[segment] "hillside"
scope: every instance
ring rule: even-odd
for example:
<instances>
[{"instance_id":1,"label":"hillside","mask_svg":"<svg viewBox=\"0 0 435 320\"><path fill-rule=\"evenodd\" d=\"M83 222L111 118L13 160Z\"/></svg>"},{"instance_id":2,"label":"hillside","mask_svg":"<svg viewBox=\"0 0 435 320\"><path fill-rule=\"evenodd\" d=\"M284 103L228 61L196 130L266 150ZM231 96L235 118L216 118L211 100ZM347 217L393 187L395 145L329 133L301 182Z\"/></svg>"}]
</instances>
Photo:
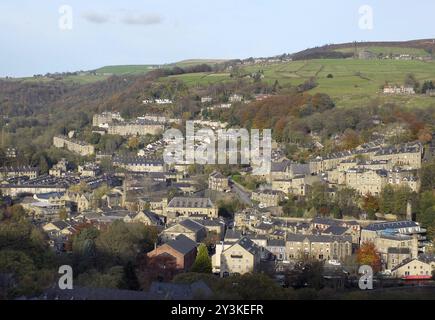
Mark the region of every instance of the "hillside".
<instances>
[{"instance_id":1,"label":"hillside","mask_svg":"<svg viewBox=\"0 0 435 320\"><path fill-rule=\"evenodd\" d=\"M358 57L361 52L368 51L379 57L384 57L393 55L409 55L415 58L419 58L430 57L435 51L435 40L431 39L425 39L421 40L417 40L398 42L400 41L382 42L357 42L338 44L333 44L307 49L290 55L293 60L299 60L325 58L346 58L356 56Z\"/></svg>"},{"instance_id":2,"label":"hillside","mask_svg":"<svg viewBox=\"0 0 435 320\"><path fill-rule=\"evenodd\" d=\"M300 85L306 81L312 79L316 81L317 87L309 91L315 93L319 92L328 94L336 100L338 106L349 107L365 104L374 99L379 99L384 102L396 102L409 107L422 106L435 106L435 98L420 95L410 96L386 96L380 93L380 88L387 83L394 85L403 85L406 75L413 74L420 83L429 80L435 80L435 61L403 60L393 60L389 59L377 60L343 59L313 59L313 60L255 64L240 67L239 78L245 78L254 73L260 72L264 77L261 81L271 84L277 82L284 87ZM238 77L232 77L227 71L218 73L194 73L171 76L170 79L177 79L192 87L197 86L235 81Z\"/></svg>"}]
</instances>

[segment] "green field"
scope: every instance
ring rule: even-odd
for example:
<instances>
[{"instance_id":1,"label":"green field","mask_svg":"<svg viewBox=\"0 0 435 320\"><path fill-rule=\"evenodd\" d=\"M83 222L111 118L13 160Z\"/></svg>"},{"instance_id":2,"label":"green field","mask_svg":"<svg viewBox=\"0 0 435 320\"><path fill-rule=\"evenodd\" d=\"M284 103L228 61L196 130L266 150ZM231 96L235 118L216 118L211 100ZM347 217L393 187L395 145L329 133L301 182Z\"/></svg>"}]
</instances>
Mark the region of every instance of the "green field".
<instances>
[{"instance_id":1,"label":"green field","mask_svg":"<svg viewBox=\"0 0 435 320\"><path fill-rule=\"evenodd\" d=\"M243 69L246 74L262 70L265 77L263 81L273 84L277 79L281 85L289 85L296 86L315 76L319 86L312 90L312 93L320 92L329 94L334 98L338 106L352 106L359 105L376 98L383 102L396 102L410 107L419 106L435 106L435 98L423 96L386 96L380 93L380 88L387 82L392 84L403 85L406 74L413 73L420 82L427 80L435 80L435 62L391 60L366 60L344 59L323 59L319 60L297 61L292 62L250 66ZM228 74L223 73L219 74L186 74L173 77L184 81L187 85L192 86L200 85L222 81L232 81ZM334 78L326 78L330 73Z\"/></svg>"},{"instance_id":2,"label":"green field","mask_svg":"<svg viewBox=\"0 0 435 320\"><path fill-rule=\"evenodd\" d=\"M137 74L144 74L158 67L159 66L151 65L120 65L116 66L106 66L95 70L98 75L116 75Z\"/></svg>"},{"instance_id":3,"label":"green field","mask_svg":"<svg viewBox=\"0 0 435 320\"><path fill-rule=\"evenodd\" d=\"M172 76L166 78L160 79L164 81L167 79L176 79L181 80L188 86L193 87L199 85L205 85L218 83L220 82L231 81L230 74L228 73L190 73L192 74L187 74Z\"/></svg>"},{"instance_id":4,"label":"green field","mask_svg":"<svg viewBox=\"0 0 435 320\"><path fill-rule=\"evenodd\" d=\"M378 46L357 46L357 52L360 52L366 50L376 54L390 55L391 54L395 55L408 54L417 57L425 57L430 56L428 52L423 49L407 47L398 47ZM333 51L344 52L354 52L355 48L345 48L339 49Z\"/></svg>"},{"instance_id":5,"label":"green field","mask_svg":"<svg viewBox=\"0 0 435 320\"><path fill-rule=\"evenodd\" d=\"M213 65L225 62L227 60L219 59L188 59L190 60L185 60L168 65L171 66L176 66L182 68L186 67L190 67L198 65L205 64L213 66Z\"/></svg>"}]
</instances>

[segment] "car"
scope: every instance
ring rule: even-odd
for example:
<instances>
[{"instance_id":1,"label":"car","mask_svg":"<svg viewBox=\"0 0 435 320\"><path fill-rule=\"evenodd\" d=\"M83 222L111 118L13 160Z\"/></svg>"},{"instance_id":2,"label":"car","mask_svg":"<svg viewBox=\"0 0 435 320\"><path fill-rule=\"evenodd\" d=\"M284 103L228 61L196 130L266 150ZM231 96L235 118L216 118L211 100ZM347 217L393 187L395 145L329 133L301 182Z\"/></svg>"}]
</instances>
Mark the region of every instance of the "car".
<instances>
[{"instance_id":1,"label":"car","mask_svg":"<svg viewBox=\"0 0 435 320\"><path fill-rule=\"evenodd\" d=\"M329 259L328 264L336 266L341 266L341 263L337 260L330 260Z\"/></svg>"}]
</instances>

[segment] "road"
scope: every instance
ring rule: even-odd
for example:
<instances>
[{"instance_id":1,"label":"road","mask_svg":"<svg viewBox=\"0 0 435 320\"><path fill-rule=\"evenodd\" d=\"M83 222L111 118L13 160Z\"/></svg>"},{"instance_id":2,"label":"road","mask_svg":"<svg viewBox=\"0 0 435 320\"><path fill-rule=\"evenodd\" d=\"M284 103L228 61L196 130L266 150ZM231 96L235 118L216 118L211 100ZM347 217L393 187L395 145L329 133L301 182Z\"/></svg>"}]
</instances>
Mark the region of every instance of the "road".
<instances>
[{"instance_id":1,"label":"road","mask_svg":"<svg viewBox=\"0 0 435 320\"><path fill-rule=\"evenodd\" d=\"M235 193L242 202L251 207L253 206L253 204L250 197L250 193L246 191L243 187L232 180L229 180L232 182L231 191Z\"/></svg>"}]
</instances>

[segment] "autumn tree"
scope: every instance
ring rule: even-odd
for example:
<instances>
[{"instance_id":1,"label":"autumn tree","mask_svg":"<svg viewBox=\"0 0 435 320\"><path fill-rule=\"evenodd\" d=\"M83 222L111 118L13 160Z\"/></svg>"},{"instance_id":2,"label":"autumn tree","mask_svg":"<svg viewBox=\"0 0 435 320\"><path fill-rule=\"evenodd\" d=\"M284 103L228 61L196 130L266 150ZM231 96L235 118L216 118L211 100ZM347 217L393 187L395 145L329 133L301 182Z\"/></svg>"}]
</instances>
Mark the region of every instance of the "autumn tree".
<instances>
[{"instance_id":1,"label":"autumn tree","mask_svg":"<svg viewBox=\"0 0 435 320\"><path fill-rule=\"evenodd\" d=\"M426 127L418 131L418 140L423 143L427 143L431 142L433 138L432 135L432 131L430 128Z\"/></svg>"},{"instance_id":2,"label":"autumn tree","mask_svg":"<svg viewBox=\"0 0 435 320\"><path fill-rule=\"evenodd\" d=\"M362 198L362 209L368 214L369 218L369 219L373 220L377 219L375 214L379 212L380 208L379 203L379 198L370 194L368 194Z\"/></svg>"},{"instance_id":3,"label":"autumn tree","mask_svg":"<svg viewBox=\"0 0 435 320\"><path fill-rule=\"evenodd\" d=\"M137 150L138 149L140 145L140 141L138 137L134 136L129 139L127 144L129 148L133 150Z\"/></svg>"},{"instance_id":4,"label":"autumn tree","mask_svg":"<svg viewBox=\"0 0 435 320\"><path fill-rule=\"evenodd\" d=\"M380 254L377 250L375 244L372 242L364 242L360 247L357 252L357 260L360 265L367 265L372 267L375 273L381 270L381 258Z\"/></svg>"}]
</instances>

